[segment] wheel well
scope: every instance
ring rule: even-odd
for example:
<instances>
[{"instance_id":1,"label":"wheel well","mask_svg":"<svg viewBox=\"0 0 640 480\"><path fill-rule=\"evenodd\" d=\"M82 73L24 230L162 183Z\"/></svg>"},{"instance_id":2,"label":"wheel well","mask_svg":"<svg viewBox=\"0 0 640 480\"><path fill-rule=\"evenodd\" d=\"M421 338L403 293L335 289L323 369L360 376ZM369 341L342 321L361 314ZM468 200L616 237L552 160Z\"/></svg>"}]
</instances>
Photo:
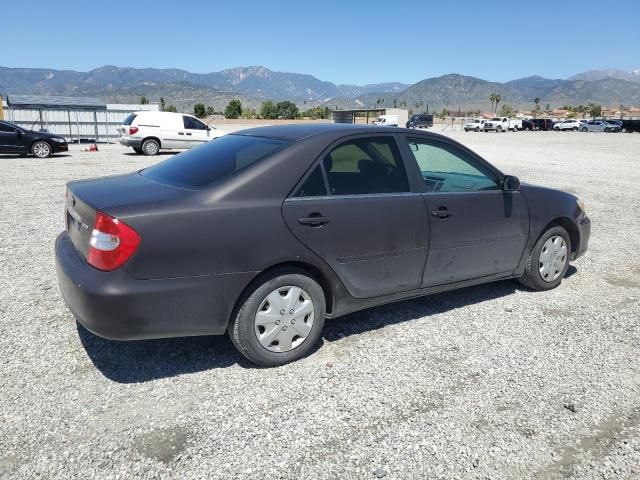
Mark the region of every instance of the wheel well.
<instances>
[{"instance_id":1,"label":"wheel well","mask_svg":"<svg viewBox=\"0 0 640 480\"><path fill-rule=\"evenodd\" d=\"M329 282L325 275L317 268L310 264L298 261L292 261L278 264L272 266L263 271L250 282L238 298L237 303L243 301L250 293L255 288L261 284L263 278L267 277L276 271L301 271L316 281L321 287L325 296L326 304L326 314L332 313L334 305L334 296ZM235 312L240 305L236 304L233 311Z\"/></svg>"},{"instance_id":2,"label":"wheel well","mask_svg":"<svg viewBox=\"0 0 640 480\"><path fill-rule=\"evenodd\" d=\"M31 144L29 148L29 151L32 151L34 145L39 142L42 142L48 144L52 149L52 145L51 142L45 139L35 139Z\"/></svg>"},{"instance_id":3,"label":"wheel well","mask_svg":"<svg viewBox=\"0 0 640 480\"><path fill-rule=\"evenodd\" d=\"M145 143L144 142L148 140L153 140L157 141L158 144L161 148L161 142L159 138L157 137L151 136L147 136L149 137L146 137L142 140L141 145Z\"/></svg>"},{"instance_id":4,"label":"wheel well","mask_svg":"<svg viewBox=\"0 0 640 480\"><path fill-rule=\"evenodd\" d=\"M543 233L550 228L556 225L563 227L568 233L570 238L571 244L571 251L574 252L578 251L580 240L580 234L577 226L574 221L567 217L560 217L555 219L545 226L542 232Z\"/></svg>"}]
</instances>

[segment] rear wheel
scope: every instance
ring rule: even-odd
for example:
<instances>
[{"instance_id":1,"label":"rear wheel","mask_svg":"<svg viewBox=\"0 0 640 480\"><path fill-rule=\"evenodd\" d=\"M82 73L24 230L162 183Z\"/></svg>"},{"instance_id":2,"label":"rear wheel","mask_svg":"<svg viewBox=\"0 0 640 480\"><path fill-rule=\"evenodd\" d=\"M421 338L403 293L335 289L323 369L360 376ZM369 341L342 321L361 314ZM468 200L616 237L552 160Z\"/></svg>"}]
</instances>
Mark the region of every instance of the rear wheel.
<instances>
[{"instance_id":1,"label":"rear wheel","mask_svg":"<svg viewBox=\"0 0 640 480\"><path fill-rule=\"evenodd\" d=\"M33 144L31 151L33 155L39 158L46 158L50 156L52 152L51 146L47 142L43 141L38 141Z\"/></svg>"},{"instance_id":2,"label":"rear wheel","mask_svg":"<svg viewBox=\"0 0 640 480\"><path fill-rule=\"evenodd\" d=\"M144 155L151 156L156 155L159 153L160 147L159 142L154 139L148 139L143 142L142 147L142 151Z\"/></svg>"},{"instance_id":3,"label":"rear wheel","mask_svg":"<svg viewBox=\"0 0 640 480\"><path fill-rule=\"evenodd\" d=\"M566 230L562 227L556 225L546 231L537 241L528 259L524 275L518 279L520 283L534 290L548 290L557 287L561 282L568 268L571 249L571 244L569 236Z\"/></svg>"},{"instance_id":4,"label":"rear wheel","mask_svg":"<svg viewBox=\"0 0 640 480\"><path fill-rule=\"evenodd\" d=\"M278 271L266 277L247 295L241 299L237 310L228 327L228 333L234 345L244 356L257 365L268 367L282 365L300 359L309 353L320 338L324 324L326 308L324 293L319 284L300 270Z\"/></svg>"}]
</instances>

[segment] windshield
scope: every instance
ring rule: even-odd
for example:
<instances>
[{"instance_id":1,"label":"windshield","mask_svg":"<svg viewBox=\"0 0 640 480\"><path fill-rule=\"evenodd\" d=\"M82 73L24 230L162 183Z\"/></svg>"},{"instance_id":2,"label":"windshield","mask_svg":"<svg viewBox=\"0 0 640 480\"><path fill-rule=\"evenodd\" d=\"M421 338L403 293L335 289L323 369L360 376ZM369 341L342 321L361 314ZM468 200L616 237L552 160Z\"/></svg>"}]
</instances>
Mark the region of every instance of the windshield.
<instances>
[{"instance_id":1,"label":"windshield","mask_svg":"<svg viewBox=\"0 0 640 480\"><path fill-rule=\"evenodd\" d=\"M285 148L289 143L279 140L253 136L237 135L225 135L200 146L176 155L169 159L142 171L142 175L158 182L192 188L202 188L230 177L253 164Z\"/></svg>"},{"instance_id":2,"label":"windshield","mask_svg":"<svg viewBox=\"0 0 640 480\"><path fill-rule=\"evenodd\" d=\"M495 117L491 120L494 121L501 121L501 118Z\"/></svg>"}]
</instances>

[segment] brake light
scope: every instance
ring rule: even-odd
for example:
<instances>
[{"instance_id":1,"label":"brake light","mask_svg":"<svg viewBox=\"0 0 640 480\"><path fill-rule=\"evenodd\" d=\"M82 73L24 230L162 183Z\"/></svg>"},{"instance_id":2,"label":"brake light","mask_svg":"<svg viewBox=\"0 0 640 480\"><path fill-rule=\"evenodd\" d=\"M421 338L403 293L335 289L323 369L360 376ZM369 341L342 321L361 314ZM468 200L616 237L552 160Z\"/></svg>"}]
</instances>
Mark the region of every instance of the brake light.
<instances>
[{"instance_id":1,"label":"brake light","mask_svg":"<svg viewBox=\"0 0 640 480\"><path fill-rule=\"evenodd\" d=\"M133 135L137 133L140 130L136 127L130 127L129 130L129 135Z\"/></svg>"},{"instance_id":2,"label":"brake light","mask_svg":"<svg viewBox=\"0 0 640 480\"><path fill-rule=\"evenodd\" d=\"M91 234L89 252L88 250L87 261L91 266L103 271L112 271L123 265L133 254L136 250L140 242L140 237L136 231L122 221L101 212L97 212L94 227Z\"/></svg>"}]
</instances>

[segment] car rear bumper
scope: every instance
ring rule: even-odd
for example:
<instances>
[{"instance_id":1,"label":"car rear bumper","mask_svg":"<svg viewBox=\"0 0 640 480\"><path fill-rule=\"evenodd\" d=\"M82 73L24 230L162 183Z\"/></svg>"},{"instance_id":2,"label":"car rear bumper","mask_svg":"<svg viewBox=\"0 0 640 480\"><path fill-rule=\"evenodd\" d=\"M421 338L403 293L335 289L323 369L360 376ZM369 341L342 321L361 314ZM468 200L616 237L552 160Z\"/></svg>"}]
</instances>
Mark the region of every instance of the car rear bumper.
<instances>
[{"instance_id":1,"label":"car rear bumper","mask_svg":"<svg viewBox=\"0 0 640 480\"><path fill-rule=\"evenodd\" d=\"M591 222L589 218L585 215L580 221L578 225L579 230L580 234L580 240L579 244L578 249L575 254L574 259L576 259L585 254L588 248L589 241L591 232Z\"/></svg>"},{"instance_id":2,"label":"car rear bumper","mask_svg":"<svg viewBox=\"0 0 640 480\"><path fill-rule=\"evenodd\" d=\"M141 148L142 144L142 139L140 138L126 137L120 137L119 139L119 143L124 146L129 147L137 148Z\"/></svg>"},{"instance_id":3,"label":"car rear bumper","mask_svg":"<svg viewBox=\"0 0 640 480\"><path fill-rule=\"evenodd\" d=\"M133 277L123 268L110 272L97 271L80 258L67 233L63 232L56 240L56 272L61 293L67 305L78 321L90 331L104 338L115 340L130 340L198 335L223 334L237 298L254 275L251 271L235 274L152 280L140 280Z\"/></svg>"}]
</instances>

